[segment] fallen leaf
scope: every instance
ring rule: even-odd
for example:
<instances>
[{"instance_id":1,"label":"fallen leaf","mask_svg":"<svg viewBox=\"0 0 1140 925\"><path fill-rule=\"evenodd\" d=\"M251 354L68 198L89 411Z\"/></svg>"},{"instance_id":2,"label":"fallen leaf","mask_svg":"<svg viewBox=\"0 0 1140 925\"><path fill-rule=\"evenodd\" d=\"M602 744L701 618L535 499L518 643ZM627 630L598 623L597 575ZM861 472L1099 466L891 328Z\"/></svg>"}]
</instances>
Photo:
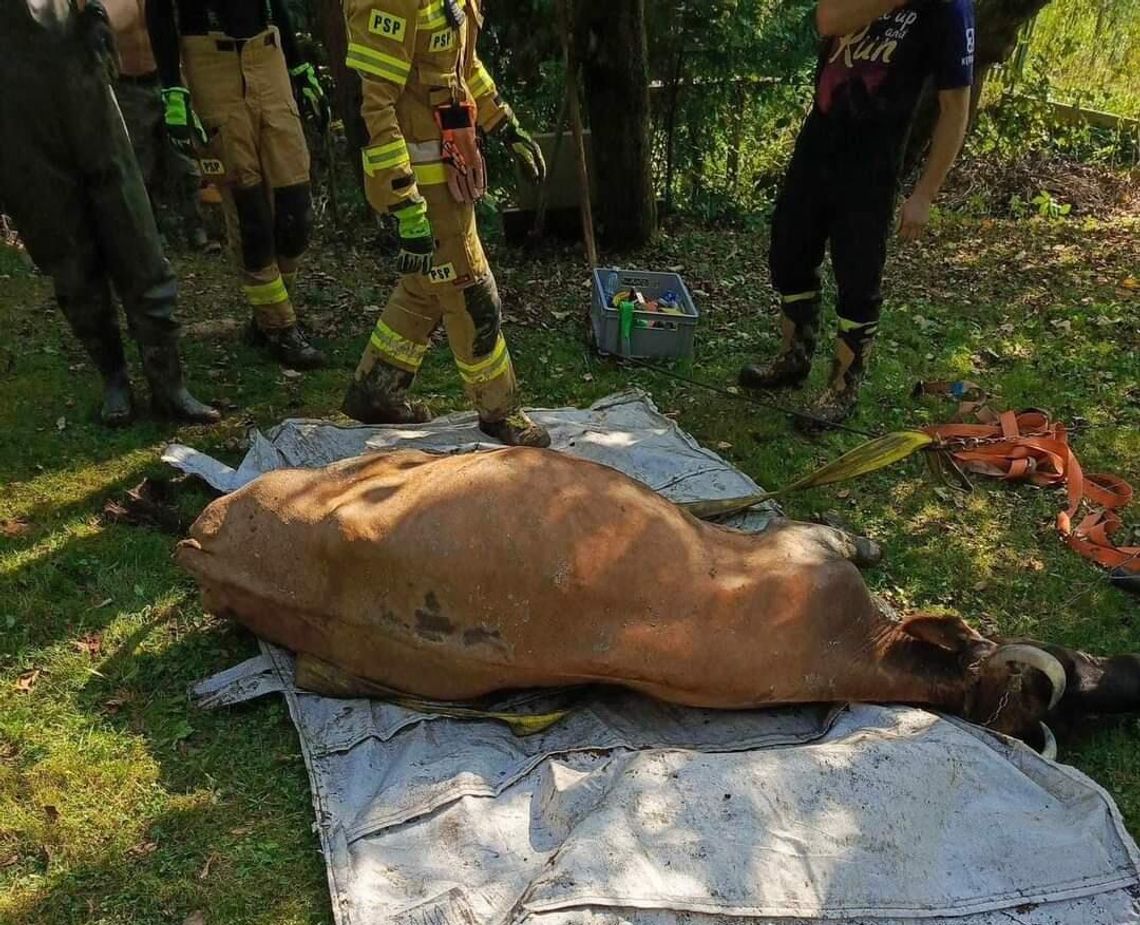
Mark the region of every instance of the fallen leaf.
<instances>
[{"instance_id":1,"label":"fallen leaf","mask_svg":"<svg viewBox=\"0 0 1140 925\"><path fill-rule=\"evenodd\" d=\"M582 376L583 381L590 382L594 380L594 376L590 373L587 373Z\"/></svg>"},{"instance_id":2,"label":"fallen leaf","mask_svg":"<svg viewBox=\"0 0 1140 925\"><path fill-rule=\"evenodd\" d=\"M288 379L297 379L302 377L302 373L296 370L286 368L281 371L282 376Z\"/></svg>"},{"instance_id":3,"label":"fallen leaf","mask_svg":"<svg viewBox=\"0 0 1140 925\"><path fill-rule=\"evenodd\" d=\"M53 805L45 805L43 809L49 823L53 824L58 820L60 813L57 807Z\"/></svg>"},{"instance_id":4,"label":"fallen leaf","mask_svg":"<svg viewBox=\"0 0 1140 925\"><path fill-rule=\"evenodd\" d=\"M123 698L115 697L103 702L103 707L106 712L112 715L116 714L127 701Z\"/></svg>"},{"instance_id":5,"label":"fallen leaf","mask_svg":"<svg viewBox=\"0 0 1140 925\"><path fill-rule=\"evenodd\" d=\"M20 855L15 853L5 856L0 856L0 869L4 869L16 865L20 860Z\"/></svg>"},{"instance_id":6,"label":"fallen leaf","mask_svg":"<svg viewBox=\"0 0 1140 925\"><path fill-rule=\"evenodd\" d=\"M845 499L851 496L851 491L848 489L843 489L837 492L837 497L840 499Z\"/></svg>"},{"instance_id":7,"label":"fallen leaf","mask_svg":"<svg viewBox=\"0 0 1140 925\"><path fill-rule=\"evenodd\" d=\"M239 826L229 830L230 834L236 837L241 837L250 833L254 827L247 825L245 826Z\"/></svg>"},{"instance_id":8,"label":"fallen leaf","mask_svg":"<svg viewBox=\"0 0 1140 925\"><path fill-rule=\"evenodd\" d=\"M198 878L201 880L206 880L209 876L212 865L217 858L216 854L211 853L206 859L204 864L198 874Z\"/></svg>"},{"instance_id":9,"label":"fallen leaf","mask_svg":"<svg viewBox=\"0 0 1140 925\"><path fill-rule=\"evenodd\" d=\"M102 649L102 642L100 634L96 633L91 633L81 638L72 641L72 646L78 651L93 656L98 655Z\"/></svg>"},{"instance_id":10,"label":"fallen leaf","mask_svg":"<svg viewBox=\"0 0 1140 925\"><path fill-rule=\"evenodd\" d=\"M986 590L988 587L988 581L982 580L975 583L972 590L980 592Z\"/></svg>"},{"instance_id":11,"label":"fallen leaf","mask_svg":"<svg viewBox=\"0 0 1140 925\"><path fill-rule=\"evenodd\" d=\"M204 913L200 910L195 910L184 918L182 925L206 925L206 919Z\"/></svg>"},{"instance_id":12,"label":"fallen leaf","mask_svg":"<svg viewBox=\"0 0 1140 925\"><path fill-rule=\"evenodd\" d=\"M28 522L19 518L0 521L0 534L6 537L13 538L25 535L30 532L31 526Z\"/></svg>"},{"instance_id":13,"label":"fallen leaf","mask_svg":"<svg viewBox=\"0 0 1140 925\"><path fill-rule=\"evenodd\" d=\"M1135 277L1130 276L1123 279L1120 284L1122 288L1133 290L1140 288L1140 281Z\"/></svg>"},{"instance_id":14,"label":"fallen leaf","mask_svg":"<svg viewBox=\"0 0 1140 925\"><path fill-rule=\"evenodd\" d=\"M25 693L29 692L35 687L42 672L40 669L32 669L19 676L16 682L16 687L18 691Z\"/></svg>"},{"instance_id":15,"label":"fallen leaf","mask_svg":"<svg viewBox=\"0 0 1140 925\"><path fill-rule=\"evenodd\" d=\"M723 441L719 441L716 445L717 449L722 450L726 450L731 449L733 445L731 443Z\"/></svg>"},{"instance_id":16,"label":"fallen leaf","mask_svg":"<svg viewBox=\"0 0 1140 925\"><path fill-rule=\"evenodd\" d=\"M1027 560L1026 567L1035 572L1040 572L1045 570L1045 564L1040 560L1035 558Z\"/></svg>"},{"instance_id":17,"label":"fallen leaf","mask_svg":"<svg viewBox=\"0 0 1140 925\"><path fill-rule=\"evenodd\" d=\"M139 858L144 857L153 853L157 850L158 846L156 842L150 841L143 841L128 849L127 854L133 857Z\"/></svg>"},{"instance_id":18,"label":"fallen leaf","mask_svg":"<svg viewBox=\"0 0 1140 925\"><path fill-rule=\"evenodd\" d=\"M60 416L56 422L56 426L59 431L62 431L66 428L67 424L66 418L64 416Z\"/></svg>"}]
</instances>

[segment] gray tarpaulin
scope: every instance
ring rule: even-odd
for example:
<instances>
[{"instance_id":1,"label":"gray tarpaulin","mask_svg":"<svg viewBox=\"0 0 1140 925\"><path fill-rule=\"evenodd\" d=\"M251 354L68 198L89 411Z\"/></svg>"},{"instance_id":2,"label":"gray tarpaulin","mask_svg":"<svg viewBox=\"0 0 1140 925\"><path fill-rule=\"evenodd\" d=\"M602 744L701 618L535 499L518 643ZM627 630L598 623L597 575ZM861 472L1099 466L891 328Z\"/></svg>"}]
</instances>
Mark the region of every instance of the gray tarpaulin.
<instances>
[{"instance_id":1,"label":"gray tarpaulin","mask_svg":"<svg viewBox=\"0 0 1140 925\"><path fill-rule=\"evenodd\" d=\"M337 925L781 925L813 920L866 925L1140 925L1140 858L1108 794L1079 772L955 719L905 707L810 708L751 712L717 712L676 708L626 693L585 694L567 719L539 735L519 739L500 723L464 721L413 712L378 701L329 699L294 690L291 655L264 643L261 655L199 684L194 693L201 705L214 708L278 691L286 697L307 764ZM678 501L731 497L757 490L753 482L683 433L637 392L606 398L590 409L536 412L553 431L555 448L613 465ZM183 447L170 447L167 460L228 492L271 467L320 465L374 448L412 446L456 453L484 445L470 415L456 415L413 429L346 427L292 420L255 440L237 471ZM538 712L551 702L532 694L503 705ZM751 515L739 525L761 530L771 511Z\"/></svg>"}]
</instances>

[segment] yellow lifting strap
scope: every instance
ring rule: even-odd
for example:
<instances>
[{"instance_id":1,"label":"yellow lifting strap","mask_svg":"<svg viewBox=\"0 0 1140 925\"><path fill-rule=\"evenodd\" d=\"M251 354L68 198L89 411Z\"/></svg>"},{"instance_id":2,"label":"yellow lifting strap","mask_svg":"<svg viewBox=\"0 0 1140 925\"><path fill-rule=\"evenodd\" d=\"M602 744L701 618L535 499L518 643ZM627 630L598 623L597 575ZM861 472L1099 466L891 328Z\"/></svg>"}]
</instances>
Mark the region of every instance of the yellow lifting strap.
<instances>
[{"instance_id":1,"label":"yellow lifting strap","mask_svg":"<svg viewBox=\"0 0 1140 925\"><path fill-rule=\"evenodd\" d=\"M776 491L735 498L681 503L678 505L699 519L720 518L743 512L763 502L793 492L857 478L893 464L932 444L934 440L923 431L907 430L884 435L861 444L845 454Z\"/></svg>"},{"instance_id":2,"label":"yellow lifting strap","mask_svg":"<svg viewBox=\"0 0 1140 925\"><path fill-rule=\"evenodd\" d=\"M518 736L527 736L545 731L570 714L573 708L536 713L488 710L474 706L434 701L409 695L374 682L349 675L332 665L314 656L302 654L296 657L294 684L300 689L331 697L348 698L367 697L389 702L414 712L464 720L491 720L504 723ZM566 693L571 690L565 688L550 693Z\"/></svg>"}]
</instances>

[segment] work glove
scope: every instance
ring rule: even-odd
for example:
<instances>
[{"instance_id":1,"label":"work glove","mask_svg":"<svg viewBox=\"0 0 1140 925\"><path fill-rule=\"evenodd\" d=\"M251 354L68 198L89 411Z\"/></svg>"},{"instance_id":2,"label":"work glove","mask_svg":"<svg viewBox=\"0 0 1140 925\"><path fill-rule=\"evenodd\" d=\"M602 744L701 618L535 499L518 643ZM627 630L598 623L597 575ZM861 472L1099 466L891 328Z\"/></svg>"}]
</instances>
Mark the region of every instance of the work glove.
<instances>
[{"instance_id":1,"label":"work glove","mask_svg":"<svg viewBox=\"0 0 1140 925\"><path fill-rule=\"evenodd\" d=\"M441 133L441 152L449 191L457 203L471 204L481 199L486 193L486 166L477 131L477 109L471 101L465 101L440 107L435 110L435 118Z\"/></svg>"},{"instance_id":2,"label":"work glove","mask_svg":"<svg viewBox=\"0 0 1140 925\"><path fill-rule=\"evenodd\" d=\"M195 146L205 149L208 139L204 128L191 105L189 91L183 87L171 87L162 89L161 94L164 105L164 118L166 130L172 145L181 154L191 159L195 157Z\"/></svg>"},{"instance_id":3,"label":"work glove","mask_svg":"<svg viewBox=\"0 0 1140 925\"><path fill-rule=\"evenodd\" d=\"M330 104L313 66L307 62L290 69L290 74L294 95L300 108L314 123L319 133L323 135L329 124L331 116Z\"/></svg>"},{"instance_id":4,"label":"work glove","mask_svg":"<svg viewBox=\"0 0 1140 925\"><path fill-rule=\"evenodd\" d=\"M83 45L94 57L99 66L105 70L110 81L114 81L118 76L118 54L114 32L103 4L97 0L89 0L78 15L77 24Z\"/></svg>"},{"instance_id":5,"label":"work glove","mask_svg":"<svg viewBox=\"0 0 1140 925\"><path fill-rule=\"evenodd\" d=\"M435 250L432 229L428 219L426 202L421 199L412 202L394 212L398 226L399 250L396 261L398 271L402 274L428 274L432 268Z\"/></svg>"},{"instance_id":6,"label":"work glove","mask_svg":"<svg viewBox=\"0 0 1140 925\"><path fill-rule=\"evenodd\" d=\"M503 127L496 134L508 147L527 180L533 184L543 183L547 174L547 167L540 147L530 134L522 128L512 111Z\"/></svg>"}]
</instances>

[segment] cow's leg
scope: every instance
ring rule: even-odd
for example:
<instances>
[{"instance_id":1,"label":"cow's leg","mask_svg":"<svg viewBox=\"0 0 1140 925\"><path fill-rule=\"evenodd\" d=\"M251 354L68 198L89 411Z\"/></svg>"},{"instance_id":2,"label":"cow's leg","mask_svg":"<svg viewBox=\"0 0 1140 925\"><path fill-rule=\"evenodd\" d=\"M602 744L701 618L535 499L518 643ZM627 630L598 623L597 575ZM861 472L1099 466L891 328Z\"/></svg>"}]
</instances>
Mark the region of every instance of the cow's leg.
<instances>
[{"instance_id":1,"label":"cow's leg","mask_svg":"<svg viewBox=\"0 0 1140 925\"><path fill-rule=\"evenodd\" d=\"M804 542L814 544L824 552L826 558L835 558L850 561L859 569L875 567L882 561L882 551L880 545L868 538L839 528L824 524L814 524L788 520L778 524L773 524L773 528L787 532L788 535Z\"/></svg>"},{"instance_id":2,"label":"cow's leg","mask_svg":"<svg viewBox=\"0 0 1140 925\"><path fill-rule=\"evenodd\" d=\"M390 689L350 674L315 656L304 654L298 654L295 663L295 685L298 689L325 696L344 699L373 697L384 699L392 696L395 692Z\"/></svg>"}]
</instances>

